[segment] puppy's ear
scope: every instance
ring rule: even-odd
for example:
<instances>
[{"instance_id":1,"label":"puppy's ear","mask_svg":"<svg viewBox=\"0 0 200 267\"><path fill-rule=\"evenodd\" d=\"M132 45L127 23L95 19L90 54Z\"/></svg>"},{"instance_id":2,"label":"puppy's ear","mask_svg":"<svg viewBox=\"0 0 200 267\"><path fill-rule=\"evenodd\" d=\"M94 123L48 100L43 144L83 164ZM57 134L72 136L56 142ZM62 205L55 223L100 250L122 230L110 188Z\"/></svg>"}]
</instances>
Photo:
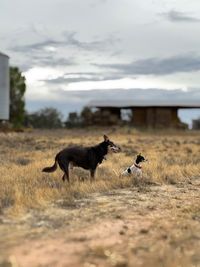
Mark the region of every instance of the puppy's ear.
<instances>
[{"instance_id":1,"label":"puppy's ear","mask_svg":"<svg viewBox=\"0 0 200 267\"><path fill-rule=\"evenodd\" d=\"M104 135L103 138L104 136L104 141L109 141L109 140L108 136Z\"/></svg>"}]
</instances>

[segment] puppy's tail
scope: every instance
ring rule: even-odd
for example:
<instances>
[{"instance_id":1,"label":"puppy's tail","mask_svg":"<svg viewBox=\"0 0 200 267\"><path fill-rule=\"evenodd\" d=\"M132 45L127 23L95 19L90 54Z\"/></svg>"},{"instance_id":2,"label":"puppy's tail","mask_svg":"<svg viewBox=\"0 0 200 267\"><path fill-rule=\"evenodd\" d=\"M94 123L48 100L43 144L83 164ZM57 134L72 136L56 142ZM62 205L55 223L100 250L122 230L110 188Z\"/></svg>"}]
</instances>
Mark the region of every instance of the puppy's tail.
<instances>
[{"instance_id":1,"label":"puppy's tail","mask_svg":"<svg viewBox=\"0 0 200 267\"><path fill-rule=\"evenodd\" d=\"M57 160L55 157L55 162L53 166L49 167L47 167L43 168L42 172L46 172L49 173L54 172L57 168Z\"/></svg>"}]
</instances>

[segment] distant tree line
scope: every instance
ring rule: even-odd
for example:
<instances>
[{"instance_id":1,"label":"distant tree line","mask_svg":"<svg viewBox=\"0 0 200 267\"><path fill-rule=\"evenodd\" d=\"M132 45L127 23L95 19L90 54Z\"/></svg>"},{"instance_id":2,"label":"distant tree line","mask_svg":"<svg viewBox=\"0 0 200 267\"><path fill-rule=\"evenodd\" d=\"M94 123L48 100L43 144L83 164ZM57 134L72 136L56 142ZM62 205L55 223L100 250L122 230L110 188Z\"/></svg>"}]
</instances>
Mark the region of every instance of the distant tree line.
<instances>
[{"instance_id":1,"label":"distant tree line","mask_svg":"<svg viewBox=\"0 0 200 267\"><path fill-rule=\"evenodd\" d=\"M83 127L95 125L103 125L107 126L117 124L118 119L107 111L105 112L100 112L99 110L93 111L89 108L87 107L83 108L83 109L80 114L76 112L71 112L68 116L66 121L63 121L63 117L61 113L56 109L51 107L48 107L32 113L27 113L25 117L25 126L35 128L45 128L49 129L54 128L64 128L62 127L70 128Z\"/></svg>"},{"instance_id":2,"label":"distant tree line","mask_svg":"<svg viewBox=\"0 0 200 267\"><path fill-rule=\"evenodd\" d=\"M49 129L56 128L62 128L63 126L62 117L63 117L61 113L56 109L55 108L47 107L48 108L44 108L32 113L26 113L24 123L26 127L39 128L45 128Z\"/></svg>"},{"instance_id":3,"label":"distant tree line","mask_svg":"<svg viewBox=\"0 0 200 267\"><path fill-rule=\"evenodd\" d=\"M113 114L108 111L93 110L88 107L84 107L80 114L76 113L78 112L69 113L67 121L65 122L65 126L68 127L78 127L82 126L83 127L97 125L106 126L115 125L119 123L119 120L117 116Z\"/></svg>"}]
</instances>

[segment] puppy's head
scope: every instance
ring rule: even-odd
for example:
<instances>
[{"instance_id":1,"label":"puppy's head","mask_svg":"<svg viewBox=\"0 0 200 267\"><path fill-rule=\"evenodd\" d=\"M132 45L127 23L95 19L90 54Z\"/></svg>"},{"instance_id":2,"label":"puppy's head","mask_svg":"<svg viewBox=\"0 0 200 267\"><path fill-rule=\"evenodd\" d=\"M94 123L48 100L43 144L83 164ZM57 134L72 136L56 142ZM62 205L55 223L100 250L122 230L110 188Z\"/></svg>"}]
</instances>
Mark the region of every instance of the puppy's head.
<instances>
[{"instance_id":1,"label":"puppy's head","mask_svg":"<svg viewBox=\"0 0 200 267\"><path fill-rule=\"evenodd\" d=\"M147 161L147 159L145 159L145 157L140 154L138 154L136 160L136 164L140 164L139 163Z\"/></svg>"},{"instance_id":2,"label":"puppy's head","mask_svg":"<svg viewBox=\"0 0 200 267\"><path fill-rule=\"evenodd\" d=\"M104 135L103 138L104 136L104 141L106 144L108 149L108 153L119 153L121 150L121 148L115 144L110 140L109 140L108 136Z\"/></svg>"}]
</instances>

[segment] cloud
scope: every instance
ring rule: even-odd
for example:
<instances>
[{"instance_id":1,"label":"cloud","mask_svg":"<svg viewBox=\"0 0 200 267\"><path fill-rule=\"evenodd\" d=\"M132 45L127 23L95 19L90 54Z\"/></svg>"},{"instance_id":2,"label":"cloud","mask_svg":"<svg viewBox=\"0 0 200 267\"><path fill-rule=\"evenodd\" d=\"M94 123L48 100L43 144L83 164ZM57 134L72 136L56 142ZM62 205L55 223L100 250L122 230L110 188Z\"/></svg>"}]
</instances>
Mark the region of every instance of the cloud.
<instances>
[{"instance_id":1,"label":"cloud","mask_svg":"<svg viewBox=\"0 0 200 267\"><path fill-rule=\"evenodd\" d=\"M126 101L134 103L138 101L145 101L149 103L157 101L158 102L165 102L173 103L180 102L184 103L184 102L199 106L200 89L189 89L185 91L181 90L182 89L167 90L155 88L153 89L148 88L144 89L139 88L131 89L133 88L127 89L110 89L102 90L104 89L96 90L90 90L86 91L78 90L73 91L65 90L58 88L52 90L52 94L53 93L60 96L58 102L65 102L66 100L78 103L86 105L92 100L106 101L107 103L109 100L112 102Z\"/></svg>"},{"instance_id":2,"label":"cloud","mask_svg":"<svg viewBox=\"0 0 200 267\"><path fill-rule=\"evenodd\" d=\"M14 51L15 52L29 53L37 51L40 51L45 49L45 47L49 47L50 46L52 47L57 46L61 44L59 41L56 41L52 39L51 41L51 39L47 39L47 40L39 42L33 43L34 44L20 45L16 45L11 47L10 50Z\"/></svg>"},{"instance_id":3,"label":"cloud","mask_svg":"<svg viewBox=\"0 0 200 267\"><path fill-rule=\"evenodd\" d=\"M44 55L38 56L36 55L32 57L29 57L29 60L26 62L21 63L23 64L18 64L20 65L20 69L24 72L28 71L30 68L35 67L59 67L76 65L76 64L75 60L71 57L72 58L60 58L60 57Z\"/></svg>"},{"instance_id":4,"label":"cloud","mask_svg":"<svg viewBox=\"0 0 200 267\"><path fill-rule=\"evenodd\" d=\"M174 10L170 10L169 12L166 12L159 14L164 17L168 20L172 22L178 22L176 23L187 22L200 22L200 19L193 17L184 12L182 12Z\"/></svg>"},{"instance_id":5,"label":"cloud","mask_svg":"<svg viewBox=\"0 0 200 267\"><path fill-rule=\"evenodd\" d=\"M49 57L44 58L46 57L42 58L37 58L37 65L46 66L48 65L49 66L64 66L75 65L75 62L73 58L59 58L53 57L55 58Z\"/></svg>"},{"instance_id":6,"label":"cloud","mask_svg":"<svg viewBox=\"0 0 200 267\"><path fill-rule=\"evenodd\" d=\"M107 38L109 39L102 40L98 40L86 42L78 40L78 38L76 38L77 33L75 32L70 33L68 32L64 32L64 36L65 36L67 41L67 45L73 46L79 48L79 49L88 50L93 50L100 49L100 50L104 49L107 45L107 44L112 42L113 41L111 37Z\"/></svg>"},{"instance_id":7,"label":"cloud","mask_svg":"<svg viewBox=\"0 0 200 267\"><path fill-rule=\"evenodd\" d=\"M103 73L89 72L75 72L73 73L67 73L60 77L53 79L41 80L49 84L56 84L56 85L73 83L80 82L92 82L99 81L116 80L122 78L123 76L118 74L108 75Z\"/></svg>"},{"instance_id":8,"label":"cloud","mask_svg":"<svg viewBox=\"0 0 200 267\"><path fill-rule=\"evenodd\" d=\"M12 45L9 49L14 56L18 58L17 63L23 71L27 71L29 69L33 67L40 66L59 66L61 67L71 65L76 65L75 60L79 61L81 57L87 57L92 51L94 58L100 52L105 51L109 52L111 50L113 54L113 47L114 43L120 41L116 37L111 34L106 38L99 39L96 37L88 41L82 41L77 38L77 32L65 31L61 33L61 37L53 38L41 36L37 37L42 40L27 44L20 44ZM26 63L26 58L30 59Z\"/></svg>"},{"instance_id":9,"label":"cloud","mask_svg":"<svg viewBox=\"0 0 200 267\"><path fill-rule=\"evenodd\" d=\"M43 51L43 52L49 48L54 48L54 50L58 47L66 47L68 46L80 49L89 51L94 50L101 50L106 49L108 45L112 46L114 42L119 41L119 39L117 39L113 36L111 34L108 38L101 40L96 40L85 42L86 41L81 41L75 36L77 36L77 32L70 32L66 31L62 33L62 38L58 39L59 38L53 39L55 38L46 38L46 40L36 42L31 44L21 45L17 45L10 47L10 51L11 50L15 52L26 53L34 52ZM50 49L50 52L52 52Z\"/></svg>"},{"instance_id":10,"label":"cloud","mask_svg":"<svg viewBox=\"0 0 200 267\"><path fill-rule=\"evenodd\" d=\"M120 73L126 75L165 75L183 72L188 72L199 71L200 69L200 57L193 55L190 54L186 55L180 55L174 56L167 58L153 58L145 59L134 61L130 63L120 64L95 64L95 66L97 66L101 68L107 68L116 70Z\"/></svg>"}]
</instances>

